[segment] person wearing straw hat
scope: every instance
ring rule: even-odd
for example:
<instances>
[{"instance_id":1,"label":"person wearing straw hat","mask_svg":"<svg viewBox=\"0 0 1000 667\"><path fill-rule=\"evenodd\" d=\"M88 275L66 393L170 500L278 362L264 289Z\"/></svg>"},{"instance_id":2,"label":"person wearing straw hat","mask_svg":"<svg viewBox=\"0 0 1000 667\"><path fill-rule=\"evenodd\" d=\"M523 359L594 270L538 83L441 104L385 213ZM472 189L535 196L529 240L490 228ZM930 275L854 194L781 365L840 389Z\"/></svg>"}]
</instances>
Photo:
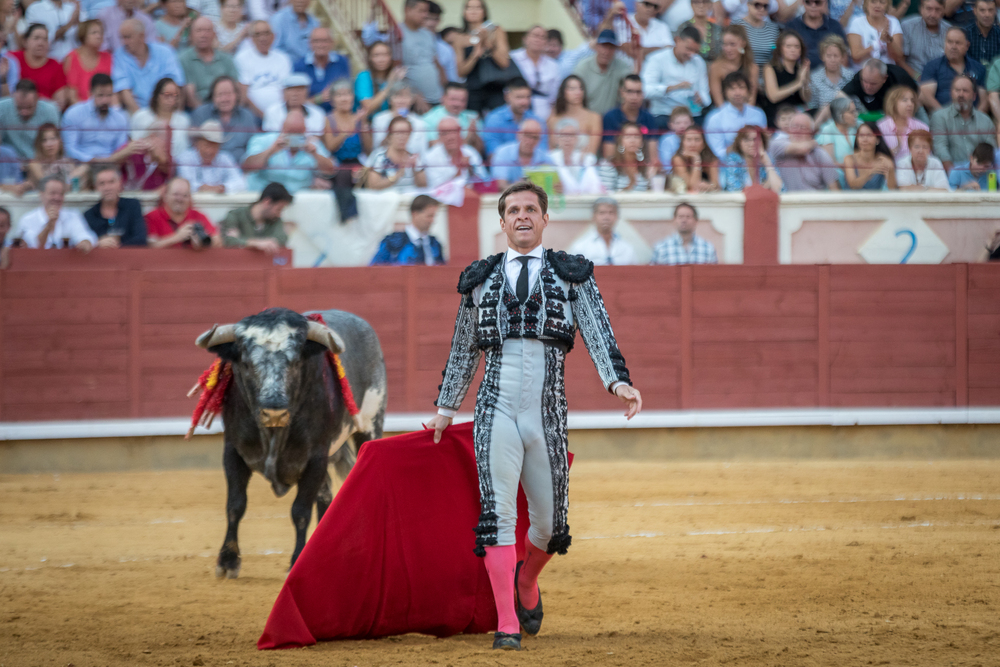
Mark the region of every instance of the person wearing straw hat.
<instances>
[{"instance_id":1,"label":"person wearing straw hat","mask_svg":"<svg viewBox=\"0 0 1000 667\"><path fill-rule=\"evenodd\" d=\"M247 191L246 181L239 166L230 154L220 150L225 138L222 125L218 120L210 119L201 124L194 132L194 146L181 154L177 159L178 175L190 182L192 192L207 192L221 194Z\"/></svg>"}]
</instances>

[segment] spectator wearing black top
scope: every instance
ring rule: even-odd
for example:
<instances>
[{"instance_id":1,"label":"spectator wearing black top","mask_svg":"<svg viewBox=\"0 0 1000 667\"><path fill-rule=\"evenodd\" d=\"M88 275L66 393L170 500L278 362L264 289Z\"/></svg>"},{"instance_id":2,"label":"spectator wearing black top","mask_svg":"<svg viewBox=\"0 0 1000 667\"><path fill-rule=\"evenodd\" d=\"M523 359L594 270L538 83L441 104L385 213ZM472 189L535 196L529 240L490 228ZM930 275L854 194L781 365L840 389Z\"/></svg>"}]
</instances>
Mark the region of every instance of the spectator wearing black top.
<instances>
[{"instance_id":1,"label":"spectator wearing black top","mask_svg":"<svg viewBox=\"0 0 1000 667\"><path fill-rule=\"evenodd\" d=\"M829 16L829 9L827 0L804 0L804 13L787 24L785 28L795 31L806 45L807 56L813 69L820 67L823 63L819 48L820 42L831 34L837 35L846 41L846 35L843 27L840 23Z\"/></svg>"},{"instance_id":2,"label":"spectator wearing black top","mask_svg":"<svg viewBox=\"0 0 1000 667\"><path fill-rule=\"evenodd\" d=\"M880 60L873 58L866 62L862 68L846 86L841 91L841 96L854 97L860 100L866 112L884 112L884 102L887 92L894 86L901 85L911 88L919 96L919 86L904 69L895 65L888 65Z\"/></svg>"},{"instance_id":3,"label":"spectator wearing black top","mask_svg":"<svg viewBox=\"0 0 1000 667\"><path fill-rule=\"evenodd\" d=\"M634 74L629 74L621 79L619 86L619 106L608 111L603 117L603 127L604 133L602 150L603 156L607 159L613 157L617 140L617 135L620 131L623 124L627 122L633 123L639 126L647 138L647 153L655 156L656 138L652 133L656 128L656 119L643 107L644 99L641 76Z\"/></svg>"},{"instance_id":4,"label":"spectator wearing black top","mask_svg":"<svg viewBox=\"0 0 1000 667\"><path fill-rule=\"evenodd\" d=\"M107 164L96 168L92 176L95 188L100 195L100 200L83 214L90 229L98 236L97 248L118 248L124 246L146 247L147 243L147 230L140 203L137 199L120 198L123 188L119 165Z\"/></svg>"}]
</instances>

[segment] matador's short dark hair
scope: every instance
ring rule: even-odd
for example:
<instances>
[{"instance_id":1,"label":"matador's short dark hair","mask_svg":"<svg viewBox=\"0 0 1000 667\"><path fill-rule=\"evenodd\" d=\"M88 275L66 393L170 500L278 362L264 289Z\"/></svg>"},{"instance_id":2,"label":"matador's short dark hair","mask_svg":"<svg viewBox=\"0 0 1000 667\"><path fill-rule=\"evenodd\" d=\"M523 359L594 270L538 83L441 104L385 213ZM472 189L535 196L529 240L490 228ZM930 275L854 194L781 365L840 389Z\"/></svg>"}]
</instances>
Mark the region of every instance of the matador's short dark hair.
<instances>
[{"instance_id":1,"label":"matador's short dark hair","mask_svg":"<svg viewBox=\"0 0 1000 667\"><path fill-rule=\"evenodd\" d=\"M528 191L534 192L538 199L543 215L547 213L548 197L544 189L531 181L523 180L510 185L501 195L498 204L498 211L502 220L504 216L506 200L508 196L517 192Z\"/></svg>"}]
</instances>

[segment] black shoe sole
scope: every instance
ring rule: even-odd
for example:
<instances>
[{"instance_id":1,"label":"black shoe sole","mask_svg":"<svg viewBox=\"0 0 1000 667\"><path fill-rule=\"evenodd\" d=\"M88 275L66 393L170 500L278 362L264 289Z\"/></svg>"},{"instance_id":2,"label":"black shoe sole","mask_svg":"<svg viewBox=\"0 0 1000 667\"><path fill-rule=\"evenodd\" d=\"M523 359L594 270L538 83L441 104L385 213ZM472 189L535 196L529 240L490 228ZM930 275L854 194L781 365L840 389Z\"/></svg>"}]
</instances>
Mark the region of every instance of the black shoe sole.
<instances>
[{"instance_id":1,"label":"black shoe sole","mask_svg":"<svg viewBox=\"0 0 1000 667\"><path fill-rule=\"evenodd\" d=\"M495 650L508 650L521 651L521 638L520 634L510 634L497 632L495 635L494 642L492 648Z\"/></svg>"},{"instance_id":2,"label":"black shoe sole","mask_svg":"<svg viewBox=\"0 0 1000 667\"><path fill-rule=\"evenodd\" d=\"M539 589L539 596L538 603L534 609L529 610L523 607L520 601L517 585L520 569L525 561L519 561L516 566L515 575L515 610L520 624L525 633L534 636L539 633L543 617L543 610L541 594Z\"/></svg>"}]
</instances>

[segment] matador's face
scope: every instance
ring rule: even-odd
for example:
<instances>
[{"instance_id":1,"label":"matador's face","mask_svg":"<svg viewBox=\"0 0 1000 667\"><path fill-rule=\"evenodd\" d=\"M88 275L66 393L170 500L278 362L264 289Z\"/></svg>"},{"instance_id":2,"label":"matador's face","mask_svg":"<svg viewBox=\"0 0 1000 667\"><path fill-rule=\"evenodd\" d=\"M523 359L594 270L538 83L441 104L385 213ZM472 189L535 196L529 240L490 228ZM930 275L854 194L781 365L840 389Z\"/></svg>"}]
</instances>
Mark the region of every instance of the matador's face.
<instances>
[{"instance_id":1,"label":"matador's face","mask_svg":"<svg viewBox=\"0 0 1000 667\"><path fill-rule=\"evenodd\" d=\"M548 214L542 212L542 208L537 195L529 190L512 193L506 198L504 214L501 224L501 228L507 236L509 246L522 252L528 252L541 244L543 231L548 221Z\"/></svg>"}]
</instances>

